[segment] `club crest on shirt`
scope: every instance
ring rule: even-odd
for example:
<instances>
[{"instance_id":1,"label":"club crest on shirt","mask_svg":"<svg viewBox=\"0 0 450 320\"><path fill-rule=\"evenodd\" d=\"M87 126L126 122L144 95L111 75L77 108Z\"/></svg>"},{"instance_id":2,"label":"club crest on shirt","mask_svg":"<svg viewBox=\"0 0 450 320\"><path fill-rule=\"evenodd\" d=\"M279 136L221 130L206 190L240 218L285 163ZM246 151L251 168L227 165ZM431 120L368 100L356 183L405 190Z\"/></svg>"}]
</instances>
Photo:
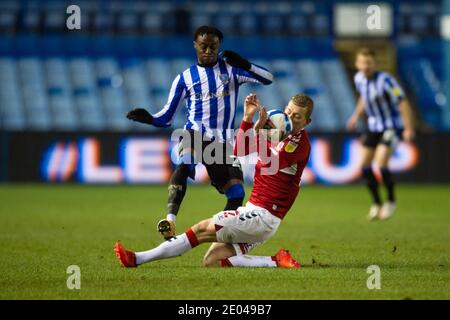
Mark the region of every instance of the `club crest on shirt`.
<instances>
[{"instance_id":1,"label":"club crest on shirt","mask_svg":"<svg viewBox=\"0 0 450 320\"><path fill-rule=\"evenodd\" d=\"M297 143L293 141L289 141L285 146L285 151L289 153L293 153L296 149L298 146L298 144Z\"/></svg>"},{"instance_id":2,"label":"club crest on shirt","mask_svg":"<svg viewBox=\"0 0 450 320\"><path fill-rule=\"evenodd\" d=\"M220 73L219 78L223 84L225 84L229 83L229 78L228 74L221 74Z\"/></svg>"}]
</instances>

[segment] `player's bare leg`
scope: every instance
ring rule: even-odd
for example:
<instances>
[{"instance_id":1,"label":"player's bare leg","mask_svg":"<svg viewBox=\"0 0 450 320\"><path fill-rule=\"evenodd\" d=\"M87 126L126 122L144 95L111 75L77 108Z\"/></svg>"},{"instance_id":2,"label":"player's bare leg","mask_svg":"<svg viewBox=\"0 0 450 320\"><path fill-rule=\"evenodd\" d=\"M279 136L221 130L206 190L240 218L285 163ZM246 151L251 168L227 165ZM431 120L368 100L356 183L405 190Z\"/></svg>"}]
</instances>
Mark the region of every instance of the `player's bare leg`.
<instances>
[{"instance_id":1,"label":"player's bare leg","mask_svg":"<svg viewBox=\"0 0 450 320\"><path fill-rule=\"evenodd\" d=\"M168 197L167 214L166 218L159 221L156 228L166 241L177 234L175 229L176 219L179 209L185 195L187 187L187 181L188 177L195 178L195 168L193 152L191 148L184 147L180 156L182 160L173 173L170 180L168 190Z\"/></svg>"},{"instance_id":2,"label":"player's bare leg","mask_svg":"<svg viewBox=\"0 0 450 320\"><path fill-rule=\"evenodd\" d=\"M232 244L218 243L216 242L211 245L204 257L203 264L206 267L270 267L293 268L299 268L300 264L292 257L288 251L282 248L273 256L256 256L244 254L237 255L233 245Z\"/></svg>"},{"instance_id":3,"label":"player's bare leg","mask_svg":"<svg viewBox=\"0 0 450 320\"><path fill-rule=\"evenodd\" d=\"M369 211L368 218L369 220L373 220L378 218L381 210L381 201L378 188L378 183L373 172L372 168L372 164L375 154L375 149L363 146L361 153L361 163L362 173L372 197L372 204Z\"/></svg>"},{"instance_id":4,"label":"player's bare leg","mask_svg":"<svg viewBox=\"0 0 450 320\"><path fill-rule=\"evenodd\" d=\"M375 159L380 169L383 178L383 182L387 190L387 201L383 205L381 209L378 217L382 220L390 218L394 213L396 208L394 192L394 183L391 172L388 168L388 163L393 151L391 147L382 144L377 147Z\"/></svg>"},{"instance_id":5,"label":"player's bare leg","mask_svg":"<svg viewBox=\"0 0 450 320\"><path fill-rule=\"evenodd\" d=\"M362 147L361 154L361 166L364 167L369 166L372 164L375 154L375 150L374 148Z\"/></svg>"},{"instance_id":6,"label":"player's bare leg","mask_svg":"<svg viewBox=\"0 0 450 320\"><path fill-rule=\"evenodd\" d=\"M206 253L203 259L203 266L208 267L221 267L221 261L237 254L232 244L213 242L210 247Z\"/></svg>"}]
</instances>

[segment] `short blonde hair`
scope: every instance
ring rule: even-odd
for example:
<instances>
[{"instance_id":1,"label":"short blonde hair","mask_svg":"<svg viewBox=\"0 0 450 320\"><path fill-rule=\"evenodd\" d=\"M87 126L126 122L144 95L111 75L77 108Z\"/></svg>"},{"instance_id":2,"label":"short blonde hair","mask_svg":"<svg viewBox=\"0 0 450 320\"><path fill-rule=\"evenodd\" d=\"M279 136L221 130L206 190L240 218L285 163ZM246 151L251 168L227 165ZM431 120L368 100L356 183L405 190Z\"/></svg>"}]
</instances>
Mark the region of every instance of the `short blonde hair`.
<instances>
[{"instance_id":1,"label":"short blonde hair","mask_svg":"<svg viewBox=\"0 0 450 320\"><path fill-rule=\"evenodd\" d=\"M314 105L314 103L312 99L308 96L304 94L295 94L291 99L291 100L296 106L307 109L306 116L308 119L310 118L313 111Z\"/></svg>"},{"instance_id":2,"label":"short blonde hair","mask_svg":"<svg viewBox=\"0 0 450 320\"><path fill-rule=\"evenodd\" d=\"M363 47L357 50L359 51L356 52L356 56L360 55L365 56L369 56L375 59L376 57L376 56L375 52L371 49L367 47Z\"/></svg>"}]
</instances>

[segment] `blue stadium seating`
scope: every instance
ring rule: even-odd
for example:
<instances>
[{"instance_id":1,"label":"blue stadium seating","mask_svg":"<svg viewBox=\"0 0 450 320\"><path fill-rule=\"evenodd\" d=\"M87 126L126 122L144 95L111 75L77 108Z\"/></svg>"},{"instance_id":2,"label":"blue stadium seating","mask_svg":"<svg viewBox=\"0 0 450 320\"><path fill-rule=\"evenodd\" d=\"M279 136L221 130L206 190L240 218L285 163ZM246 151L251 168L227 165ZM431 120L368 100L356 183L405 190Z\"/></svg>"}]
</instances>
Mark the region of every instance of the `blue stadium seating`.
<instances>
[{"instance_id":1,"label":"blue stadium seating","mask_svg":"<svg viewBox=\"0 0 450 320\"><path fill-rule=\"evenodd\" d=\"M118 1L88 0L79 0L75 2L83 9L82 29L100 34L117 32L125 35L137 33L165 35L184 34L191 34L194 29L203 24L214 24L222 29L227 35L260 34L265 35L282 34L297 35L332 36L332 8L336 4L347 0L324 0L320 1L304 0L287 0L229 1L225 3L219 0L201 0L191 1L187 0L157 1L125 0ZM8 32L19 31L23 33L42 30L46 33L53 32L65 33L60 27L65 21L65 7L71 2L54 0L1 0L0 5L0 31ZM383 2L391 5L396 16L396 25L395 32L402 35L439 35L439 23L441 0L426 1L414 0L386 0Z\"/></svg>"},{"instance_id":2,"label":"blue stadium seating","mask_svg":"<svg viewBox=\"0 0 450 320\"><path fill-rule=\"evenodd\" d=\"M414 93L416 103L423 118L429 125L439 130L450 130L450 117L444 116L445 110L446 98L443 90L442 79L444 78L443 71L442 52L441 48L442 42L436 39L424 39L420 40L412 38L407 38L400 41L398 47L399 71L406 84Z\"/></svg>"},{"instance_id":3,"label":"blue stadium seating","mask_svg":"<svg viewBox=\"0 0 450 320\"><path fill-rule=\"evenodd\" d=\"M292 94L301 91L310 94L316 100L316 110L312 127L319 130L341 130L354 107L353 90L331 44L333 5L346 0L313 1L309 0L295 1L259 0L254 2L209 0L143 1L126 0L103 1L80 0L76 2L83 10L82 29L88 32L65 34L66 1L52 0L1 0L0 5L0 129L67 130L83 129L88 130L156 130L126 120L124 115L131 107L146 106L152 112L157 112L166 102L168 91L173 78L195 60L191 34L201 24L217 25L226 35L223 48L231 48L274 71L276 80L272 86L248 85L241 87L240 103L244 95L255 90L269 107L282 107ZM393 34L398 43L399 72L407 89L412 93L426 122L436 129L450 130L450 113L444 108L445 100L441 82L445 77L440 42L432 37L439 35L441 1L401 0L385 0L392 6L396 23ZM174 120L174 126L182 126L185 120L184 112L180 111Z\"/></svg>"},{"instance_id":4,"label":"blue stadium seating","mask_svg":"<svg viewBox=\"0 0 450 320\"><path fill-rule=\"evenodd\" d=\"M401 35L417 35L422 36L439 35L440 25L439 26L440 16L440 11L441 1L419 1L402 1L394 4L394 6L398 8L398 14L395 20L397 25L398 33Z\"/></svg>"},{"instance_id":5,"label":"blue stadium seating","mask_svg":"<svg viewBox=\"0 0 450 320\"><path fill-rule=\"evenodd\" d=\"M19 130L23 129L27 126L24 107L21 98L21 94L20 85L17 72L17 62L10 58L0 58L0 84L1 82L0 91L0 126L12 130Z\"/></svg>"},{"instance_id":6,"label":"blue stadium seating","mask_svg":"<svg viewBox=\"0 0 450 320\"><path fill-rule=\"evenodd\" d=\"M195 61L191 39L182 37L159 38L155 37L72 37L23 35L15 37L0 36L0 126L7 129L60 130L107 130L155 130L154 128L130 122L124 116L128 110L134 107L146 107L154 114L166 103L169 88L175 76ZM223 47L236 50L256 63L267 67L273 71L276 80L272 86L248 85L241 87L240 100L251 91L257 92L268 107L282 107L291 96L298 92L304 92L314 97L316 108L312 129L334 131L343 129L346 120L354 108L354 95L341 63L337 58L328 38L253 37L244 42L238 37L227 37ZM450 129L448 117L442 117L445 99L440 82L443 77L440 41L425 39L421 40L407 39L399 42L399 71L407 86L412 89L425 120L436 129ZM179 111L174 120L174 127L182 126L185 121L185 112Z\"/></svg>"},{"instance_id":7,"label":"blue stadium seating","mask_svg":"<svg viewBox=\"0 0 450 320\"><path fill-rule=\"evenodd\" d=\"M54 36L42 38L28 35L14 38L0 37L0 72L2 79L0 86L0 123L2 128L12 129L55 130L156 130L155 128L130 122L124 117L130 108L144 107L154 114L164 106L173 78L196 61L191 39L179 37L162 38L116 37L62 37ZM241 87L237 117L241 117L243 96L254 91L268 108L283 108L291 96L299 92L305 92L313 97L316 103L315 117L312 127L319 130L333 131L343 129L345 121L354 106L354 97L340 61L336 57L329 40L324 39L266 38L253 37L244 44L239 38L229 37L223 47L234 49L251 58L253 62L267 67L274 72L276 81L270 86L248 84ZM174 127L181 127L185 121L185 111L179 111L173 122ZM255 47L266 49L255 51Z\"/></svg>"},{"instance_id":8,"label":"blue stadium seating","mask_svg":"<svg viewBox=\"0 0 450 320\"><path fill-rule=\"evenodd\" d=\"M91 60L84 58L76 58L69 61L69 71L71 76L74 102L79 119L79 125L81 129L90 130L100 130L106 128L106 124L102 116L103 112L100 105L97 93L96 77L94 71L93 63Z\"/></svg>"}]
</instances>

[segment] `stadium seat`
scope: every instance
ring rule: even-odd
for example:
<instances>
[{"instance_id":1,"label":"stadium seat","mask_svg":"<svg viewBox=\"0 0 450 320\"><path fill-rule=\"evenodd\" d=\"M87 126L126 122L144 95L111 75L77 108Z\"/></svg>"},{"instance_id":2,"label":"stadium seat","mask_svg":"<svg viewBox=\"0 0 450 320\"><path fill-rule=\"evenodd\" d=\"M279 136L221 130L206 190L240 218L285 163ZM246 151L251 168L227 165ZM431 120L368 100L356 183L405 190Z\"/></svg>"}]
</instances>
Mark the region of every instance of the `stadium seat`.
<instances>
[{"instance_id":1,"label":"stadium seat","mask_svg":"<svg viewBox=\"0 0 450 320\"><path fill-rule=\"evenodd\" d=\"M258 21L259 21L258 17L255 15L250 15L246 12L244 12L237 15L237 22L239 30L240 30L240 34L247 35L251 35L256 33L258 29L259 25Z\"/></svg>"},{"instance_id":2,"label":"stadium seat","mask_svg":"<svg viewBox=\"0 0 450 320\"><path fill-rule=\"evenodd\" d=\"M336 59L331 59L329 60L325 60L321 62L322 73L324 77L324 82L330 90L331 97L334 105L335 106L339 117L340 129L345 129L344 125L354 110L356 103L354 95L351 88L344 69L341 63Z\"/></svg>"},{"instance_id":3,"label":"stadium seat","mask_svg":"<svg viewBox=\"0 0 450 320\"><path fill-rule=\"evenodd\" d=\"M120 12L118 19L117 28L123 32L126 33L135 33L138 31L139 25L139 18L136 12L129 10L126 11L121 13Z\"/></svg>"},{"instance_id":4,"label":"stadium seat","mask_svg":"<svg viewBox=\"0 0 450 320\"><path fill-rule=\"evenodd\" d=\"M442 65L442 58L439 40L433 39L407 39L399 42L398 58L401 62L399 70L407 86L414 92L417 105L425 122L439 130L445 130L449 128L448 119L445 106L447 97L443 94L442 83L444 77Z\"/></svg>"},{"instance_id":5,"label":"stadium seat","mask_svg":"<svg viewBox=\"0 0 450 320\"><path fill-rule=\"evenodd\" d=\"M92 20L93 27L94 31L104 33L111 32L113 28L114 22L114 18L112 12L108 10L103 10L105 11L99 11L94 13Z\"/></svg>"},{"instance_id":6,"label":"stadium seat","mask_svg":"<svg viewBox=\"0 0 450 320\"><path fill-rule=\"evenodd\" d=\"M330 90L328 86L326 86L323 80L320 62L310 59L302 59L297 62L298 73L300 77L300 81L304 89L304 92L312 97L315 102L315 108L314 112L315 114L313 127L325 131L335 131L339 129L339 123L338 112L332 98L330 96Z\"/></svg>"},{"instance_id":7,"label":"stadium seat","mask_svg":"<svg viewBox=\"0 0 450 320\"><path fill-rule=\"evenodd\" d=\"M102 109L97 94L97 90L95 72L93 69L93 64L91 60L84 58L74 58L69 63L69 67L73 89L74 103L79 120L79 126L81 129L92 130L100 130L105 128L105 122Z\"/></svg>"},{"instance_id":8,"label":"stadium seat","mask_svg":"<svg viewBox=\"0 0 450 320\"><path fill-rule=\"evenodd\" d=\"M16 71L16 64L14 60L10 58L0 58L0 127L9 130L20 130L26 128L26 119L23 104L20 96L21 94L19 84L19 80Z\"/></svg>"},{"instance_id":9,"label":"stadium seat","mask_svg":"<svg viewBox=\"0 0 450 320\"><path fill-rule=\"evenodd\" d=\"M27 121L27 126L32 129L46 130L51 128L51 117L48 102L45 75L45 67L40 59L30 57L21 59L17 62L18 70L18 76L22 90L21 98L23 102Z\"/></svg>"},{"instance_id":10,"label":"stadium seat","mask_svg":"<svg viewBox=\"0 0 450 320\"><path fill-rule=\"evenodd\" d=\"M210 15L209 14L196 11L194 11L194 13L191 18L190 20L191 24L190 27L192 34L199 26L206 25L210 25L212 20Z\"/></svg>"},{"instance_id":11,"label":"stadium seat","mask_svg":"<svg viewBox=\"0 0 450 320\"><path fill-rule=\"evenodd\" d=\"M167 72L167 70L170 70L169 61L162 59L150 59L145 62L145 69L146 67L145 73L148 79L149 84L153 87L160 88L165 88L170 86L176 75Z\"/></svg>"}]
</instances>

